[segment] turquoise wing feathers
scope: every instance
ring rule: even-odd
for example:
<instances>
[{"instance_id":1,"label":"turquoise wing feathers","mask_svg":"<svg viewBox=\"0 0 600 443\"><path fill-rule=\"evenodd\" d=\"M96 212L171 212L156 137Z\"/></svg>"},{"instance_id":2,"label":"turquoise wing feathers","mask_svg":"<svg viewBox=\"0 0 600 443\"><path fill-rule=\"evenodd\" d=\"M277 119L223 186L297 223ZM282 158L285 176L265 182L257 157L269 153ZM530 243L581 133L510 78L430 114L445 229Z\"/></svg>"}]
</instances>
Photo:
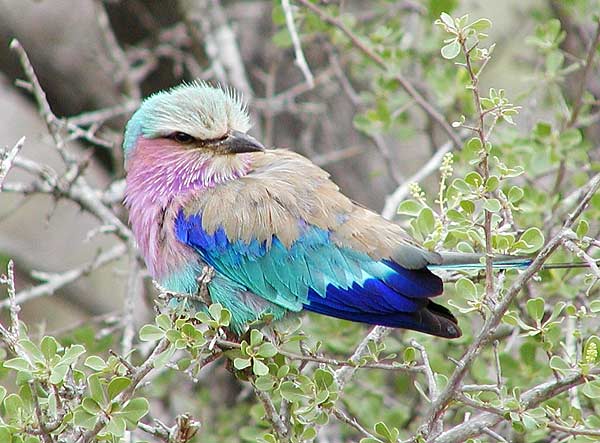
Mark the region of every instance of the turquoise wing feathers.
<instances>
[{"instance_id":1,"label":"turquoise wing feathers","mask_svg":"<svg viewBox=\"0 0 600 443\"><path fill-rule=\"evenodd\" d=\"M445 309L428 299L442 293L442 284L439 278L425 269L409 270L388 259L376 260L365 253L334 243L331 231L310 225L302 221L298 222L299 237L288 247L274 235L269 242L254 239L247 241L229 239L222 227L209 234L203 226L202 214L186 215L183 210L178 213L175 224L176 235L179 240L192 248L221 275L276 307L295 312L305 309L328 315L366 323L408 328L446 337L454 337L460 335L455 318ZM223 292L221 286L217 290Z\"/></svg>"}]
</instances>

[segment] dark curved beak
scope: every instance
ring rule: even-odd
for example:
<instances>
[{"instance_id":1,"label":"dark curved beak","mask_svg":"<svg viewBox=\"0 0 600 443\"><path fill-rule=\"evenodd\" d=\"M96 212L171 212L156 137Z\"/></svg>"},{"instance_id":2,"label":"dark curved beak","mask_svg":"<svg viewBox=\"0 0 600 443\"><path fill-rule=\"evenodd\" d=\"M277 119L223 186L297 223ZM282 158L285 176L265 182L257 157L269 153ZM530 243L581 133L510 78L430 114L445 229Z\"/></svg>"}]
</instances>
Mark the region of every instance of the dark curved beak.
<instances>
[{"instance_id":1,"label":"dark curved beak","mask_svg":"<svg viewBox=\"0 0 600 443\"><path fill-rule=\"evenodd\" d=\"M235 154L242 153L254 152L258 152L265 151L265 147L257 140L251 136L247 134L237 131L231 131L229 135L223 142L223 146L227 152Z\"/></svg>"}]
</instances>

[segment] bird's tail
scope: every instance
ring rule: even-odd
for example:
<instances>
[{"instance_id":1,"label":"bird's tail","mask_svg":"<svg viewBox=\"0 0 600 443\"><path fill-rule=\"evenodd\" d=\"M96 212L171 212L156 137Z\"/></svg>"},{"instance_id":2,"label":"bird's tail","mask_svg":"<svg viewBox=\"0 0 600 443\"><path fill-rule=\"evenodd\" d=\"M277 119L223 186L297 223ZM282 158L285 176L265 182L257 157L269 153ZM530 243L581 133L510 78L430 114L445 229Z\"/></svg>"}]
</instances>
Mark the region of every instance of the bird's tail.
<instances>
[{"instance_id":1,"label":"bird's tail","mask_svg":"<svg viewBox=\"0 0 600 443\"><path fill-rule=\"evenodd\" d=\"M485 268L484 254L474 253L440 252L441 262L437 264L431 264L427 267L432 270L445 270L449 271L456 270L477 270ZM495 255L493 258L493 269L524 269L532 263L533 257L506 255ZM575 262L573 263L550 263L543 265L542 269L559 269L582 268L590 267L586 262Z\"/></svg>"}]
</instances>

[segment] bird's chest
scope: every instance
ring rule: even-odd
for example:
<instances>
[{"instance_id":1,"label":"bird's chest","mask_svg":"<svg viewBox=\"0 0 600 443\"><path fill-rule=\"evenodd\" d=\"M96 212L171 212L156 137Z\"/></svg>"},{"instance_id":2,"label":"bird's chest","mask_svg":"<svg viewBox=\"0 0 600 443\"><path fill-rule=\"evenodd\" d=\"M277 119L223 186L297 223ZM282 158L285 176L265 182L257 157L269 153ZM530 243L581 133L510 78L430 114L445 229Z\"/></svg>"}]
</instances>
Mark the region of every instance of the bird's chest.
<instances>
[{"instance_id":1,"label":"bird's chest","mask_svg":"<svg viewBox=\"0 0 600 443\"><path fill-rule=\"evenodd\" d=\"M191 268L198 268L198 256L189 247L178 240L175 231L175 221L177 214L186 202L181 197L173 197L151 205L145 205L143 201L138 202L132 201L130 207L130 223L139 248L144 258L149 271L152 277L171 290L181 290L165 282L178 280L172 276L182 272L189 273Z\"/></svg>"}]
</instances>

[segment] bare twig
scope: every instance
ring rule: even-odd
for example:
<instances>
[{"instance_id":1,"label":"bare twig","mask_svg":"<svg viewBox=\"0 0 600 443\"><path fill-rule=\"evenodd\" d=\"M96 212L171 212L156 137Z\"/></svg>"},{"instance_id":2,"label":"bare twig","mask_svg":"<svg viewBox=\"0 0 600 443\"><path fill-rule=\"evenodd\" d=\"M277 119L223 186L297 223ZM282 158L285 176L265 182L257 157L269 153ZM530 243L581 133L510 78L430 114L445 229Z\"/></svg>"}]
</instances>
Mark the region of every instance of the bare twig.
<instances>
[{"instance_id":1,"label":"bare twig","mask_svg":"<svg viewBox=\"0 0 600 443\"><path fill-rule=\"evenodd\" d=\"M25 137L21 137L14 146L10 149L2 150L0 153L0 193L2 190L3 184L6 177L8 173L11 168L16 157L22 148L25 141Z\"/></svg>"},{"instance_id":2,"label":"bare twig","mask_svg":"<svg viewBox=\"0 0 600 443\"><path fill-rule=\"evenodd\" d=\"M4 285L7 287L8 299L8 305L10 309L10 324L8 328L0 325L0 333L9 346L14 347L19 337L19 316L20 308L16 296L14 272L14 262L10 259L7 266L7 275L0 275L0 285Z\"/></svg>"},{"instance_id":3,"label":"bare twig","mask_svg":"<svg viewBox=\"0 0 600 443\"><path fill-rule=\"evenodd\" d=\"M392 329L381 326L374 326L368 334L364 338L357 347L352 355L348 360L350 362L356 365L358 365L359 361L370 353L368 346L369 342L372 342L377 344L382 342ZM345 366L335 371L335 377L339 390L342 391L346 383L350 381L358 366Z\"/></svg>"},{"instance_id":4,"label":"bare twig","mask_svg":"<svg viewBox=\"0 0 600 443\"><path fill-rule=\"evenodd\" d=\"M278 413L269 395L266 394L266 393L255 388L254 390L256 396L264 406L266 416L268 420L272 425L274 430L277 435L279 441L287 441L288 430Z\"/></svg>"},{"instance_id":5,"label":"bare twig","mask_svg":"<svg viewBox=\"0 0 600 443\"><path fill-rule=\"evenodd\" d=\"M382 214L384 218L391 219L395 216L398 206L409 194L409 184L421 181L439 169L445 154L451 151L453 146L452 142L449 141L439 147L435 154L416 173L404 181L404 183L400 186L391 194L387 196L384 208Z\"/></svg>"},{"instance_id":6,"label":"bare twig","mask_svg":"<svg viewBox=\"0 0 600 443\"><path fill-rule=\"evenodd\" d=\"M115 246L111 249L99 255L92 261L77 268L61 273L54 274L42 273L37 273L37 275L42 277L47 280L45 283L21 291L15 294L15 300L17 304L22 304L28 301L42 296L51 295L58 289L76 280L92 271L101 267L110 262L122 257L126 251L125 245L120 244ZM0 301L0 308L11 307L11 298Z\"/></svg>"},{"instance_id":7,"label":"bare twig","mask_svg":"<svg viewBox=\"0 0 600 443\"><path fill-rule=\"evenodd\" d=\"M296 28L292 11L292 7L289 0L281 0L281 4L284 11L287 27L291 37L295 55L295 62L302 72L309 88L314 88L314 77L309 67L304 55L299 37Z\"/></svg>"},{"instance_id":8,"label":"bare twig","mask_svg":"<svg viewBox=\"0 0 600 443\"><path fill-rule=\"evenodd\" d=\"M93 2L95 9L96 17L103 40L104 45L116 68L116 77L123 86L125 91L130 97L139 101L141 97L141 91L140 86L132 75L132 71L125 53L120 46L117 38L114 33L107 13L102 0L97 0Z\"/></svg>"},{"instance_id":9,"label":"bare twig","mask_svg":"<svg viewBox=\"0 0 600 443\"><path fill-rule=\"evenodd\" d=\"M334 416L344 423L345 423L352 427L361 433L365 437L369 438L373 440L378 441L379 439L364 428L358 421L355 417L351 417L347 415L344 411L338 408L334 407L332 410Z\"/></svg>"},{"instance_id":10,"label":"bare twig","mask_svg":"<svg viewBox=\"0 0 600 443\"><path fill-rule=\"evenodd\" d=\"M571 127L576 124L583 102L583 97L587 84L588 79L592 69L594 57L597 51L597 48L600 43L600 19L596 18L596 26L595 33L587 53L583 74L578 84L579 88L577 92L574 104L572 109L571 116L567 124L567 127Z\"/></svg>"}]
</instances>

